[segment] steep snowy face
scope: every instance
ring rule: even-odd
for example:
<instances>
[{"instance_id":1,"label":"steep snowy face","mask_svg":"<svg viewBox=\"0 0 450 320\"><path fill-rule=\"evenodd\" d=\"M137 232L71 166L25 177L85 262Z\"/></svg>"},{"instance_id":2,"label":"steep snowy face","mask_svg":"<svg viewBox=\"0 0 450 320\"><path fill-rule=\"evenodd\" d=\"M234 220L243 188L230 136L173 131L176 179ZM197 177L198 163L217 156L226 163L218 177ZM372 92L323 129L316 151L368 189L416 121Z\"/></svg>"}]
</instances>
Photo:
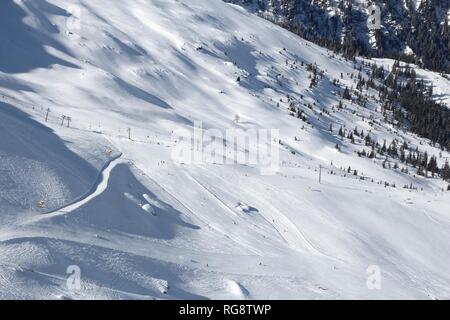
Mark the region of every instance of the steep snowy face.
<instances>
[{"instance_id":1,"label":"steep snowy face","mask_svg":"<svg viewBox=\"0 0 450 320\"><path fill-rule=\"evenodd\" d=\"M132 1L106 8L102 1L91 3L80 2L76 8L64 2L29 1L19 2L8 1L2 4L2 15L13 13L8 19L2 19L2 42L13 49L6 50L2 62L3 82L12 86L12 75L29 71L26 77L19 75L13 80L23 84L32 82L52 102L57 105L63 104L66 111L70 106L85 114L102 109L105 114L130 124L160 127L162 121L180 123L187 120L179 115L188 109L191 117L209 111L216 115L210 118L233 117L233 108L238 104L235 100L240 100L239 104L252 106L245 90L241 90L235 80L241 71L257 77L259 72L255 57L258 45L262 46L264 39L257 39L254 45L241 40L242 36L250 40L252 18L238 9L213 2L206 8L202 8L202 2L163 2ZM40 99L34 92L23 90L30 99ZM265 25L272 37L280 32ZM220 96L218 92L228 90L230 96ZM270 50L282 49L281 42ZM242 66L233 65L239 59ZM74 124L78 117L73 114ZM288 42L290 37L285 37L284 42ZM236 90L238 95L232 96Z\"/></svg>"},{"instance_id":2,"label":"steep snowy face","mask_svg":"<svg viewBox=\"0 0 450 320\"><path fill-rule=\"evenodd\" d=\"M56 208L85 192L90 186L92 178L96 176L96 170L93 164L86 161L70 150L52 130L33 120L25 113L8 104L0 102L0 133L2 141L0 145L0 171L2 175L0 187L1 211L0 221L6 226L9 220L17 220L24 213L31 212L37 214ZM41 207L37 204L42 201Z\"/></svg>"},{"instance_id":3,"label":"steep snowy face","mask_svg":"<svg viewBox=\"0 0 450 320\"><path fill-rule=\"evenodd\" d=\"M403 161L393 151L410 152L412 157L435 156L440 168L450 155L428 140L399 129L379 101L377 86L360 85L370 77L373 62L390 72L393 60L348 60L295 35L238 7L219 0L126 0L122 1L8 0L0 2L0 227L0 298L234 298L449 298L450 202L446 184L437 173L416 174L424 165ZM431 96L444 103L450 102L450 83L445 77L413 66L418 78L435 85ZM259 161L249 161L261 153L260 146L275 145L276 170L267 172ZM232 134L245 134L276 131L269 141L239 144ZM237 146L236 154L216 147L219 158L211 159L211 135L224 146ZM81 271L81 286L74 288L64 280L77 269ZM190 161L176 153L184 141L189 146L182 150L201 157Z\"/></svg>"},{"instance_id":4,"label":"steep snowy face","mask_svg":"<svg viewBox=\"0 0 450 320\"><path fill-rule=\"evenodd\" d=\"M17 13L2 21L2 38L14 49L2 59L2 82L17 95L17 87L28 103L52 109L52 115L63 114L71 116L73 125L99 129L113 127L120 122L123 130L132 127L165 132L180 124L191 123L194 119L206 121L205 126L226 127L232 124L235 114L240 112L244 118L257 114L256 123L266 128L279 127L280 119L273 118L274 102L259 96L270 89L278 71L271 61L300 60L309 63L325 61L323 67L336 77L341 72L351 72L353 66L328 64L325 50L305 44L296 37L269 23L261 22L239 8L212 1L206 8L201 1L178 2L132 1L105 7L101 0L94 3L81 2L75 7L64 2L28 1L19 2L7 1L2 4L2 12ZM291 76L299 85L273 94L274 97L292 91L300 92L305 88L308 75L304 70L294 71ZM102 123L96 120L101 112Z\"/></svg>"}]
</instances>

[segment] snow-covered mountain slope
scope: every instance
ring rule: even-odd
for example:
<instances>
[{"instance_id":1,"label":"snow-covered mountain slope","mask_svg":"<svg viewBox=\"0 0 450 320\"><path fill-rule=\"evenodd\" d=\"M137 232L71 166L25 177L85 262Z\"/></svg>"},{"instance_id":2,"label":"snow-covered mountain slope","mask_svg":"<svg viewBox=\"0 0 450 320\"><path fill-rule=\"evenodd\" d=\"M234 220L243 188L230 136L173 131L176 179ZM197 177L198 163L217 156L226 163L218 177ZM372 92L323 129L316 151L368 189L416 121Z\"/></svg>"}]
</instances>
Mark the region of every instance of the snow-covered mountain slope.
<instances>
[{"instance_id":1,"label":"snow-covered mountain slope","mask_svg":"<svg viewBox=\"0 0 450 320\"><path fill-rule=\"evenodd\" d=\"M0 297L57 299L186 298L268 299L273 298L449 298L450 193L445 191L448 185L438 178L416 176L412 167L407 174L394 167L394 159L360 157L355 153L366 147L362 138L352 143L338 135L339 126L347 131L362 130L381 143L395 139L436 157L441 166L449 155L426 140L386 124L374 98L365 107L346 100L338 111L340 89L352 86L362 61L351 63L235 6L216 0L128 0L124 1L8 0L0 2ZM173 132L194 132L197 121L202 121L203 129L230 130L242 133L257 129L279 129L279 171L267 176L258 164L227 164L216 161L190 164L178 162L174 152L180 146L181 138L173 139ZM439 75L417 69L418 77L434 81L436 99L450 102L450 82ZM308 64L315 64L324 73L316 87L310 87ZM81 289L66 285L72 265L81 270ZM290 115L293 102L300 109L306 121ZM255 144L239 150L249 156L255 156ZM371 282L378 267L381 273L381 287ZM339 87L332 84L333 79L340 79ZM393 64L388 59L377 64Z\"/></svg>"}]
</instances>

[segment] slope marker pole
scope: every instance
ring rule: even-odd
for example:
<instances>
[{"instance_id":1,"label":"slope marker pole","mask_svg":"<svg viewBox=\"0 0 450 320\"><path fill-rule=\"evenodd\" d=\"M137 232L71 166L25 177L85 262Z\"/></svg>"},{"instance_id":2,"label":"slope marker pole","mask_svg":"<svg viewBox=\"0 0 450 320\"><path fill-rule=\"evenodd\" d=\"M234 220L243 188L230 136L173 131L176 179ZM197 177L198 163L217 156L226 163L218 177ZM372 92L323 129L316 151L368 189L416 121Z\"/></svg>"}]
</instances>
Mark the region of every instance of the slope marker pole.
<instances>
[{"instance_id":1,"label":"slope marker pole","mask_svg":"<svg viewBox=\"0 0 450 320\"><path fill-rule=\"evenodd\" d=\"M50 108L47 108L46 113L45 121L47 122L48 120L49 113L51 112Z\"/></svg>"},{"instance_id":2,"label":"slope marker pole","mask_svg":"<svg viewBox=\"0 0 450 320\"><path fill-rule=\"evenodd\" d=\"M320 165L319 168L319 184L323 183L322 182L322 165Z\"/></svg>"}]
</instances>

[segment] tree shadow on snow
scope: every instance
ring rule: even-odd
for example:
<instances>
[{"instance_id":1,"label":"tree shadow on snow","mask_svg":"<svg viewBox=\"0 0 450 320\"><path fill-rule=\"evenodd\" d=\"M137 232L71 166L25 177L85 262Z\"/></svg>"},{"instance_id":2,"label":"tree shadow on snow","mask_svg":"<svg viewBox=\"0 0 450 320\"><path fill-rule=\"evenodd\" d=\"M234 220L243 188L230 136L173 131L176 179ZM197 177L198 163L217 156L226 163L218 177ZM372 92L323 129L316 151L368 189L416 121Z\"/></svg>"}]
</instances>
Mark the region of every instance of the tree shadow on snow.
<instances>
[{"instance_id":1,"label":"tree shadow on snow","mask_svg":"<svg viewBox=\"0 0 450 320\"><path fill-rule=\"evenodd\" d=\"M262 91L266 87L266 83L258 79L260 73L257 67L257 55L259 54L256 48L249 43L244 40L234 38L232 42L226 45L219 43L214 44L215 48L225 53L232 63L235 63L239 69L244 70L248 73L248 78L241 77L240 85L251 91Z\"/></svg>"},{"instance_id":2,"label":"tree shadow on snow","mask_svg":"<svg viewBox=\"0 0 450 320\"><path fill-rule=\"evenodd\" d=\"M161 99L128 82L127 82L122 79L118 78L114 78L115 83L121 88L131 95L150 104L155 105L161 108L166 109L172 109L172 107L167 103Z\"/></svg>"},{"instance_id":3,"label":"tree shadow on snow","mask_svg":"<svg viewBox=\"0 0 450 320\"><path fill-rule=\"evenodd\" d=\"M77 68L77 66L64 60L49 54L43 46L48 46L70 55L66 48L53 39L49 34L56 34L60 32L57 26L51 23L44 14L47 13L50 15L70 16L66 11L49 3L45 0L36 0L22 3L33 15L39 26L40 31L25 24L22 20L28 15L21 7L12 0L0 0L0 72L8 73L12 74L17 73L24 73L37 68L47 68L52 65L57 64L69 67Z\"/></svg>"},{"instance_id":4,"label":"tree shadow on snow","mask_svg":"<svg viewBox=\"0 0 450 320\"><path fill-rule=\"evenodd\" d=\"M29 86L23 81L17 79L6 77L1 77L0 75L0 87L15 91L35 92L34 91L34 89Z\"/></svg>"}]
</instances>

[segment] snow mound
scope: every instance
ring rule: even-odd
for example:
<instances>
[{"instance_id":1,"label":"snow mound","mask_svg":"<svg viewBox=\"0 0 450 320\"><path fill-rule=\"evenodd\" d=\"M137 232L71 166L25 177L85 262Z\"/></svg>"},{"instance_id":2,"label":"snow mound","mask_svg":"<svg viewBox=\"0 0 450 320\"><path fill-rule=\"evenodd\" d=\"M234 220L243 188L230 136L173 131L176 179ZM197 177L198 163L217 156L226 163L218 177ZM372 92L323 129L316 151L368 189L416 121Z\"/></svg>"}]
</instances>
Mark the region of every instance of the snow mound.
<instances>
[{"instance_id":1,"label":"snow mound","mask_svg":"<svg viewBox=\"0 0 450 320\"><path fill-rule=\"evenodd\" d=\"M238 300L248 299L249 297L249 293L247 289L243 286L237 282L229 279L225 279L225 284L227 295L228 296Z\"/></svg>"}]
</instances>

